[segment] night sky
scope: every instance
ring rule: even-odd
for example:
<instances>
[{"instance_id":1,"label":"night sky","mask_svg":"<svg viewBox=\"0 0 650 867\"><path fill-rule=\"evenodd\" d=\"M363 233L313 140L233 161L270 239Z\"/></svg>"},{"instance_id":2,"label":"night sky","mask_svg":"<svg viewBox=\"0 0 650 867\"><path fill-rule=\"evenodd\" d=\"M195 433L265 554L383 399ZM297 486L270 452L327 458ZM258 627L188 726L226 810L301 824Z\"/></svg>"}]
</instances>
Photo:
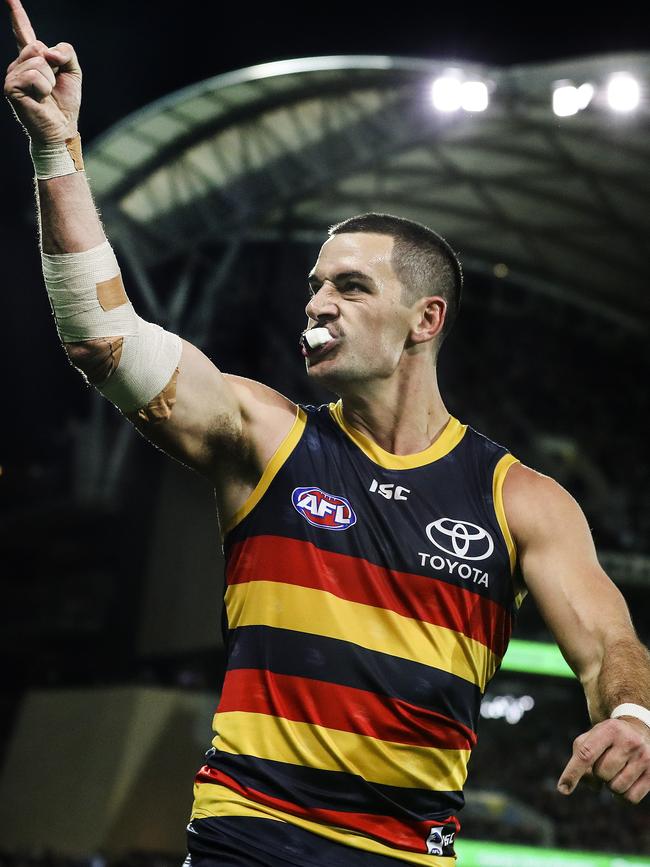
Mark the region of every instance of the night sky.
<instances>
[{"instance_id":1,"label":"night sky","mask_svg":"<svg viewBox=\"0 0 650 867\"><path fill-rule=\"evenodd\" d=\"M434 4L421 13L414 4L388 4L387 11L377 13L377 4L303 4L301 14L285 11L282 4L204 3L185 2L171 6L122 0L93 4L86 0L24 0L38 36L51 45L63 39L75 45L85 75L80 130L86 143L129 113L170 92L219 73L262 62L293 57L349 53L386 54L475 61L498 66L616 52L650 50L650 32L639 8L633 13L608 5L595 14L590 3L574 7L520 4L511 9L500 5ZM25 138L6 104L0 113L2 214L3 298L3 404L0 431L0 462L6 462L8 452L25 457L47 447L49 417L57 413L57 397L73 387L75 375L62 355L41 281L33 209L31 169ZM7 14L0 30L0 56L5 68L16 54ZM82 389L75 398L81 407L88 400Z\"/></svg>"}]
</instances>

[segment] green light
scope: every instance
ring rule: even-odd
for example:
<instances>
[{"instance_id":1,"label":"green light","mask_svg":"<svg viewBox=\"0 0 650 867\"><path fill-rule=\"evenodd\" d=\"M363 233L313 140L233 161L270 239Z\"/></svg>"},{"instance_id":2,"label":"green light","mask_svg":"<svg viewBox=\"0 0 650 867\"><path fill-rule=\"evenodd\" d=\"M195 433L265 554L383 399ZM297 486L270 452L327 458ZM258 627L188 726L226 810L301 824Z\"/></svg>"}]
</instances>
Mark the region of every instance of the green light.
<instances>
[{"instance_id":1,"label":"green light","mask_svg":"<svg viewBox=\"0 0 650 867\"><path fill-rule=\"evenodd\" d=\"M644 857L587 852L570 851L501 844L470 840L460 840L455 843L457 858L457 867L650 867L650 856Z\"/></svg>"},{"instance_id":2,"label":"green light","mask_svg":"<svg viewBox=\"0 0 650 867\"><path fill-rule=\"evenodd\" d=\"M572 678L576 677L564 659L558 647L554 644L512 639L509 645L501 667L504 670L524 672L534 674Z\"/></svg>"}]
</instances>

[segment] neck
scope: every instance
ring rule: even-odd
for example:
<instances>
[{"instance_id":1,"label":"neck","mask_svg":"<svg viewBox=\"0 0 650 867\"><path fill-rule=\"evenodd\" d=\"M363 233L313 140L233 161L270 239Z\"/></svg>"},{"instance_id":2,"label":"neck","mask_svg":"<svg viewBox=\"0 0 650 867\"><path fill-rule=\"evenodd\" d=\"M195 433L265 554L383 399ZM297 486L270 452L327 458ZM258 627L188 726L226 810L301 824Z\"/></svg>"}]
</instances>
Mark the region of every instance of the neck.
<instances>
[{"instance_id":1,"label":"neck","mask_svg":"<svg viewBox=\"0 0 650 867\"><path fill-rule=\"evenodd\" d=\"M443 402L438 385L436 368L432 366L426 376L398 376L372 383L365 383L362 390L341 391L343 414L347 423L367 436L388 452L398 455L412 454L425 450L439 437L449 420L450 415Z\"/></svg>"}]
</instances>

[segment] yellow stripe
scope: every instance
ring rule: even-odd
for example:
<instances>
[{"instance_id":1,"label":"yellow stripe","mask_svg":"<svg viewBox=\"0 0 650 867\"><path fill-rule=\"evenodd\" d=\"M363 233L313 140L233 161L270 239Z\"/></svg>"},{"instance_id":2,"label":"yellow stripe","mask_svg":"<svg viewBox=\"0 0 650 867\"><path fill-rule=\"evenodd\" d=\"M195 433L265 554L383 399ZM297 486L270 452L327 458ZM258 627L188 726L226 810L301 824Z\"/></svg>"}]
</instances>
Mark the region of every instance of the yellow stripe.
<instances>
[{"instance_id":1,"label":"yellow stripe","mask_svg":"<svg viewBox=\"0 0 650 867\"><path fill-rule=\"evenodd\" d=\"M306 413L297 405L296 412L296 417L290 431L278 447L265 468L261 478L245 502L234 515L221 534L225 536L229 532L249 514L262 498L269 486L300 440L306 424Z\"/></svg>"},{"instance_id":2,"label":"yellow stripe","mask_svg":"<svg viewBox=\"0 0 650 867\"><path fill-rule=\"evenodd\" d=\"M222 785L210 783L203 783L194 785L195 800L191 818L196 819L212 817L230 817L235 816L273 819L289 823L343 845L424 867L455 867L456 862L454 858L419 854L396 849L362 834L334 826L326 825L288 814L275 808L254 802Z\"/></svg>"},{"instance_id":3,"label":"yellow stripe","mask_svg":"<svg viewBox=\"0 0 650 867\"><path fill-rule=\"evenodd\" d=\"M190 820L211 817L228 817L239 816L257 818L264 817L283 822L279 811L246 799L241 795L217 783L194 783L194 802Z\"/></svg>"},{"instance_id":4,"label":"yellow stripe","mask_svg":"<svg viewBox=\"0 0 650 867\"><path fill-rule=\"evenodd\" d=\"M460 791L465 781L470 751L416 746L381 740L373 737L268 715L238 711L215 713L213 729L218 733L211 743L218 751L238 755L247 755L298 766L358 775L365 769L363 777L377 784L401 787L429 789L433 791Z\"/></svg>"},{"instance_id":5,"label":"yellow stripe","mask_svg":"<svg viewBox=\"0 0 650 867\"><path fill-rule=\"evenodd\" d=\"M516 546L508 525L503 502L503 486L508 469L515 463L519 463L519 459L515 458L512 454L504 454L495 466L493 478L493 500L497 519L503 535L509 555L511 574L514 573L517 555ZM515 587L515 603L518 608L527 594L525 590L517 592Z\"/></svg>"},{"instance_id":6,"label":"yellow stripe","mask_svg":"<svg viewBox=\"0 0 650 867\"><path fill-rule=\"evenodd\" d=\"M375 463L385 468L397 470L414 468L423 466L443 457L456 447L466 433L467 425L462 424L452 416L440 435L428 448L421 452L405 455L396 455L385 450L371 439L356 429L348 425L343 414L342 399L337 402L329 404L329 409L332 416L347 436Z\"/></svg>"},{"instance_id":7,"label":"yellow stripe","mask_svg":"<svg viewBox=\"0 0 650 867\"><path fill-rule=\"evenodd\" d=\"M482 692L496 670L497 658L485 645L454 630L421 621L381 608L341 599L325 591L269 581L252 581L229 586L225 596L229 628L260 625L314 634L349 642L353 636L355 645L444 670L479 686Z\"/></svg>"}]
</instances>

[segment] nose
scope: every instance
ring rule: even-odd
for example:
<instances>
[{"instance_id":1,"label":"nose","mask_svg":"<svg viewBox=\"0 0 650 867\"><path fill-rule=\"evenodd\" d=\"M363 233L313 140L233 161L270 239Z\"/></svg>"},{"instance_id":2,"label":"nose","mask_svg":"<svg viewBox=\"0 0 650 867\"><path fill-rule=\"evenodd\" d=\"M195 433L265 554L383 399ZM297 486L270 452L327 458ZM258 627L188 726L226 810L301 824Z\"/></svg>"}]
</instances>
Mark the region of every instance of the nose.
<instances>
[{"instance_id":1,"label":"nose","mask_svg":"<svg viewBox=\"0 0 650 867\"><path fill-rule=\"evenodd\" d=\"M335 287L328 285L326 280L320 287L310 298L305 308L305 313L309 319L318 322L331 321L339 316L339 311L338 305L336 302Z\"/></svg>"}]
</instances>

